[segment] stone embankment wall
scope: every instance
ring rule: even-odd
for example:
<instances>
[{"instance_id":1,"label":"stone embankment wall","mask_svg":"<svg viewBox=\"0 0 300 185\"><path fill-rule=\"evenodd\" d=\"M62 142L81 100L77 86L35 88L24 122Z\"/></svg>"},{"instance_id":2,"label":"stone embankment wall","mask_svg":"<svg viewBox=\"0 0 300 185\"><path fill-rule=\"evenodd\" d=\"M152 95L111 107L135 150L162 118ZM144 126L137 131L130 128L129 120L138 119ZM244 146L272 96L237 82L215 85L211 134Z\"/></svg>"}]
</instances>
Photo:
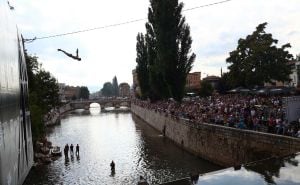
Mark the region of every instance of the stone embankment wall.
<instances>
[{"instance_id":1,"label":"stone embankment wall","mask_svg":"<svg viewBox=\"0 0 300 185\"><path fill-rule=\"evenodd\" d=\"M61 114L63 114L74 109L74 107L73 109L69 103L67 104L66 104L59 108L60 115Z\"/></svg>"},{"instance_id":2,"label":"stone embankment wall","mask_svg":"<svg viewBox=\"0 0 300 185\"><path fill-rule=\"evenodd\" d=\"M200 157L225 167L234 166L273 156L283 156L295 153L300 151L300 139L278 135L239 129L216 125L203 123L192 123L187 120L177 119L162 113L157 112L132 104L131 107L131 111L139 117L141 118L153 127L162 132L165 132L165 136L174 141L178 145L190 152Z\"/></svg>"},{"instance_id":3,"label":"stone embankment wall","mask_svg":"<svg viewBox=\"0 0 300 185\"><path fill-rule=\"evenodd\" d=\"M66 104L64 105L57 110L49 113L48 114L45 120L44 124L47 126L51 126L56 124L60 122L60 116L72 110L73 110L75 109L71 107L70 104Z\"/></svg>"}]
</instances>

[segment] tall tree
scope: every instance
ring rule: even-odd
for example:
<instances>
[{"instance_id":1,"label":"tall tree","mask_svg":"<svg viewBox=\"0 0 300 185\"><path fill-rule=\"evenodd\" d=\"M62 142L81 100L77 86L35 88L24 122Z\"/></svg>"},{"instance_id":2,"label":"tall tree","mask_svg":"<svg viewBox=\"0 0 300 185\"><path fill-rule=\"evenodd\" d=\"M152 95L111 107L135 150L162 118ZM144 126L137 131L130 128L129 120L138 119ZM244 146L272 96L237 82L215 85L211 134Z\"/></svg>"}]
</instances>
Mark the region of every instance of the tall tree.
<instances>
[{"instance_id":1,"label":"tall tree","mask_svg":"<svg viewBox=\"0 0 300 185\"><path fill-rule=\"evenodd\" d=\"M138 33L137 37L136 52L137 50L136 64L137 62L136 71L140 89L141 91L141 98L143 99L147 99L145 98L149 97L150 90L149 81L149 70L147 49L146 40L143 34L142 33Z\"/></svg>"},{"instance_id":2,"label":"tall tree","mask_svg":"<svg viewBox=\"0 0 300 185\"><path fill-rule=\"evenodd\" d=\"M204 97L211 96L213 92L213 90L214 90L212 86L209 82L205 81L202 81L201 86L199 93L200 96Z\"/></svg>"},{"instance_id":3,"label":"tall tree","mask_svg":"<svg viewBox=\"0 0 300 185\"><path fill-rule=\"evenodd\" d=\"M115 75L112 81L113 91L113 96L119 96L119 87L118 83L117 78Z\"/></svg>"},{"instance_id":4,"label":"tall tree","mask_svg":"<svg viewBox=\"0 0 300 185\"><path fill-rule=\"evenodd\" d=\"M101 90L103 96L110 97L114 95L113 92L113 86L111 82L106 82L105 84L104 82L103 88Z\"/></svg>"},{"instance_id":5,"label":"tall tree","mask_svg":"<svg viewBox=\"0 0 300 185\"><path fill-rule=\"evenodd\" d=\"M80 87L79 98L86 99L88 99L90 94L90 93L87 87L86 86L82 86Z\"/></svg>"},{"instance_id":6,"label":"tall tree","mask_svg":"<svg viewBox=\"0 0 300 185\"><path fill-rule=\"evenodd\" d=\"M296 65L296 69L298 80L297 79L298 84L295 85L299 86L300 84L300 66L298 65ZM296 61L300 62L300 54L299 54L297 55L296 56Z\"/></svg>"},{"instance_id":7,"label":"tall tree","mask_svg":"<svg viewBox=\"0 0 300 185\"><path fill-rule=\"evenodd\" d=\"M231 52L229 57L225 60L230 64L229 69L229 75L232 82L235 86L240 86L251 87L257 85L262 85L266 82L270 82L273 80L281 81L285 81L289 80L289 75L291 72L291 70L287 64L293 57L286 49L291 47L290 44L285 44L278 48L276 45L278 42L278 40L272 38L272 34L265 32L265 28L268 23L263 23L258 25L255 31L244 39L239 39L237 49Z\"/></svg>"},{"instance_id":8,"label":"tall tree","mask_svg":"<svg viewBox=\"0 0 300 185\"><path fill-rule=\"evenodd\" d=\"M32 130L33 138L36 139L42 135L44 131L44 127L43 118L52 108L59 106L59 93L58 95L59 88L56 80L49 72L45 71L39 63L37 57L29 55L25 51L25 57L26 61L28 78L29 88L29 107L31 114Z\"/></svg>"},{"instance_id":9,"label":"tall tree","mask_svg":"<svg viewBox=\"0 0 300 185\"><path fill-rule=\"evenodd\" d=\"M36 73L35 78L35 84L36 88L35 90L37 93L39 97L39 101L40 107L44 109L45 113L47 113L53 108L57 107L59 104L59 97L58 93L59 89L57 81L49 72L44 70L45 69L41 69Z\"/></svg>"},{"instance_id":10,"label":"tall tree","mask_svg":"<svg viewBox=\"0 0 300 185\"><path fill-rule=\"evenodd\" d=\"M231 82L230 78L229 73L223 73L220 79L219 84L217 88L218 92L221 93L225 93L232 88L232 85L229 83Z\"/></svg>"},{"instance_id":11,"label":"tall tree","mask_svg":"<svg viewBox=\"0 0 300 185\"><path fill-rule=\"evenodd\" d=\"M154 31L151 26L150 24L146 23L146 38L147 53L147 57L149 72L149 86L150 88L149 93L149 97L151 101L155 101L161 99L166 98L169 93L168 94L168 90L166 87L166 82L164 78L163 77L163 69L157 59L157 52L156 37Z\"/></svg>"},{"instance_id":12,"label":"tall tree","mask_svg":"<svg viewBox=\"0 0 300 185\"><path fill-rule=\"evenodd\" d=\"M184 90L186 81L186 77L192 67L195 58L195 54L190 54L192 40L190 36L190 27L185 23L185 19L181 14L183 3L178 3L178 0L150 0L150 5L148 13L148 23L146 23L146 42L148 55L147 57L149 68L149 84L153 92L154 97L151 99L163 99L171 97L180 102L184 94Z\"/></svg>"}]
</instances>

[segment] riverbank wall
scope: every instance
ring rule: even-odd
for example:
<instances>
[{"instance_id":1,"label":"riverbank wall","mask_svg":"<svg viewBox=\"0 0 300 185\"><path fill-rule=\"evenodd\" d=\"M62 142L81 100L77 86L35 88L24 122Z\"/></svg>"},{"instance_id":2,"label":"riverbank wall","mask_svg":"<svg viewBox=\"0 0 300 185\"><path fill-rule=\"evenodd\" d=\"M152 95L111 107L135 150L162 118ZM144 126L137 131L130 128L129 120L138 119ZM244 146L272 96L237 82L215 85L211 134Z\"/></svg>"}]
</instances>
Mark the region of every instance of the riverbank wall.
<instances>
[{"instance_id":1,"label":"riverbank wall","mask_svg":"<svg viewBox=\"0 0 300 185\"><path fill-rule=\"evenodd\" d=\"M243 130L229 127L211 124L190 122L189 120L181 119L177 119L165 113L161 113L156 111L147 109L131 103L131 111L136 115L145 121L157 130L162 132L166 137L170 139L176 144L186 150L202 158L210 161L214 163L225 167L236 166L269 157L289 155L300 151L300 139L279 135L265 133L247 130Z\"/></svg>"},{"instance_id":2,"label":"riverbank wall","mask_svg":"<svg viewBox=\"0 0 300 185\"><path fill-rule=\"evenodd\" d=\"M71 107L70 103L69 103L67 104L66 104L60 107L59 110L60 115L62 115L70 111L71 111L75 109Z\"/></svg>"},{"instance_id":3,"label":"riverbank wall","mask_svg":"<svg viewBox=\"0 0 300 185\"><path fill-rule=\"evenodd\" d=\"M45 118L44 122L45 126L50 126L55 125L59 123L60 123L60 117L66 113L70 111L74 110L74 108L72 108L70 104L66 104L62 106L58 109L48 113L45 117Z\"/></svg>"}]
</instances>

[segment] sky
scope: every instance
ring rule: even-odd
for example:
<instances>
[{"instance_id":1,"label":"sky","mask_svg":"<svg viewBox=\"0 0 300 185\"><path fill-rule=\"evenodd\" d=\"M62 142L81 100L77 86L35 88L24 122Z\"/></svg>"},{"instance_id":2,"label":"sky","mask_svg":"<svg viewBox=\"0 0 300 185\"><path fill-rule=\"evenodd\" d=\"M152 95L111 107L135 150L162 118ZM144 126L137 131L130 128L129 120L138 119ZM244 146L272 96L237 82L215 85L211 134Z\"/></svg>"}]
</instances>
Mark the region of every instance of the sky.
<instances>
[{"instance_id":1,"label":"sky","mask_svg":"<svg viewBox=\"0 0 300 185\"><path fill-rule=\"evenodd\" d=\"M10 4L16 8L12 12L16 20L18 27L24 38L28 39L47 36L121 23L138 19L144 20L132 23L92 31L52 38L35 40L31 43L26 43L25 47L29 54L37 56L45 69L58 79L59 83L76 86L87 86L91 93L100 90L105 82L111 81L116 74L119 83L126 82L132 85L132 71L136 65L136 37L139 32L145 33L145 26L150 0L32 0L10 0ZM279 40L278 46L288 43L293 47L288 51L295 56L300 53L300 0L232 0L224 3L182 12L191 28L191 36L193 40L192 49L196 56L192 72L198 71L202 72L202 78L208 75L220 75L221 67L225 73L227 69L226 59L237 46L238 39L243 38L252 33L259 23L268 22L266 32L272 33L274 38ZM217 2L223 0L183 0L184 9L188 9ZM83 59L80 61L74 60L57 51L58 48L74 54L78 47L79 55Z\"/></svg>"}]
</instances>

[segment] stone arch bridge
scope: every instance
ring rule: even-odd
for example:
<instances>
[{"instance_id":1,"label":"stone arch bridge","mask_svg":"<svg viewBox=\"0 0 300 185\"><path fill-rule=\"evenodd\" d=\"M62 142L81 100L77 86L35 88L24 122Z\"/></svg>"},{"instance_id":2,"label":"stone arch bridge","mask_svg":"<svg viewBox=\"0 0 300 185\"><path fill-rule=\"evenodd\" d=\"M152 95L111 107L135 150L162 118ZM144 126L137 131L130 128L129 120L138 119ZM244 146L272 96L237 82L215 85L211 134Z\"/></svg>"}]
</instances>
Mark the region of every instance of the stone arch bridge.
<instances>
[{"instance_id":1,"label":"stone arch bridge","mask_svg":"<svg viewBox=\"0 0 300 185\"><path fill-rule=\"evenodd\" d=\"M69 103L72 110L73 109L83 109L87 110L90 108L90 104L94 103L98 103L100 106L102 110L108 107L120 108L121 106L125 106L129 108L131 107L131 100L129 99L95 99L91 100L84 100L72 101Z\"/></svg>"}]
</instances>

